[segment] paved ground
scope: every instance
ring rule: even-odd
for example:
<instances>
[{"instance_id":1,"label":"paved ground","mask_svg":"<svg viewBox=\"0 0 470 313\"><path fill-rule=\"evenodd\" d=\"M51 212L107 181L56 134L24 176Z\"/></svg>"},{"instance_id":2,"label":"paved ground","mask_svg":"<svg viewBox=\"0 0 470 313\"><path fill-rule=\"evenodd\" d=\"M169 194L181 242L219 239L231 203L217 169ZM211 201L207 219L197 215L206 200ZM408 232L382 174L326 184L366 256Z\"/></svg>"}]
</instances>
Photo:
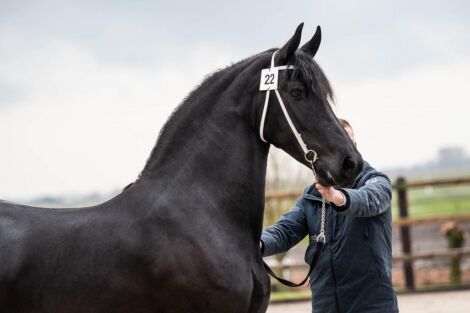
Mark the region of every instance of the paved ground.
<instances>
[{"instance_id":1,"label":"paved ground","mask_svg":"<svg viewBox=\"0 0 470 313\"><path fill-rule=\"evenodd\" d=\"M400 313L466 313L470 312L470 291L455 291L451 292L439 292L431 293L413 294L399 295L398 298ZM267 313L283 313L287 312L292 313L310 313L310 302L298 302L300 303L284 304L274 304L269 307Z\"/></svg>"}]
</instances>

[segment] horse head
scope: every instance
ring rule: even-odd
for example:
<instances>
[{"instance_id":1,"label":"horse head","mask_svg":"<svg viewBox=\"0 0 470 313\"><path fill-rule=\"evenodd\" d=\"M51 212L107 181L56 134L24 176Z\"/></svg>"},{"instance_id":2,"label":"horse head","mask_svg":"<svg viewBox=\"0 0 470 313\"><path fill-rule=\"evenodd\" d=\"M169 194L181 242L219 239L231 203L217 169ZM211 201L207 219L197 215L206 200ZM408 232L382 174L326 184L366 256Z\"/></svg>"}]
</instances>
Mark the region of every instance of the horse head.
<instances>
[{"instance_id":1,"label":"horse head","mask_svg":"<svg viewBox=\"0 0 470 313\"><path fill-rule=\"evenodd\" d=\"M275 73L275 90L260 91L253 104L258 108L264 108L262 113L260 109L257 110L261 139L280 148L297 160L310 168L313 162L318 181L322 184L328 186L349 186L353 184L362 167L363 161L354 144L340 124L330 104L334 94L325 75L314 59L321 42L321 30L319 26L311 40L299 49L303 24L300 24L292 37L283 47L276 51L270 51L271 70L263 73ZM271 82L268 76L260 77L260 86ZM265 94L271 92L271 96Z\"/></svg>"}]
</instances>

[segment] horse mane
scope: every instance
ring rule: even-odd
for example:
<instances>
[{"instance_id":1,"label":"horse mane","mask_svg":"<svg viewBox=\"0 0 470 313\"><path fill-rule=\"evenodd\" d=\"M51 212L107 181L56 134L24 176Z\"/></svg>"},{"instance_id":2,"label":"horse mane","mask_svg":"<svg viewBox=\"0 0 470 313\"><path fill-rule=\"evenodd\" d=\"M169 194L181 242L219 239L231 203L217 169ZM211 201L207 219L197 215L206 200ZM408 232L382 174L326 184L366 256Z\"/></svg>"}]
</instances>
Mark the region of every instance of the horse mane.
<instances>
[{"instance_id":1,"label":"horse mane","mask_svg":"<svg viewBox=\"0 0 470 313\"><path fill-rule=\"evenodd\" d=\"M172 112L164 124L159 133L157 140L147 161L143 169L137 179L144 177L151 169L158 154L158 149L160 145L165 139L167 134L170 133L180 116L191 110L194 105L199 105L200 103L199 99L217 94L233 81L233 78L246 68L247 64L256 59L258 55L255 55L217 70L207 75L203 78L202 82L195 86Z\"/></svg>"},{"instance_id":2,"label":"horse mane","mask_svg":"<svg viewBox=\"0 0 470 313\"><path fill-rule=\"evenodd\" d=\"M172 112L161 129L151 153L143 169L140 173L137 179L138 180L147 175L151 170L159 153L159 148L164 141L177 125L177 121L183 116L192 110L194 106L200 105L201 101L197 100L217 95L231 83L235 77L247 67L255 61L260 60L262 56L266 56L265 63L269 65L266 61L270 61L270 57L276 49L270 49L237 62L229 65L205 76L201 83L195 86L192 90ZM308 87L312 88L315 95L325 101L332 100L334 103L334 94L329 82L319 65L307 54L300 50L297 50L291 64L295 66L295 70L287 72L286 78L279 81L281 85L293 79L300 79Z\"/></svg>"}]
</instances>

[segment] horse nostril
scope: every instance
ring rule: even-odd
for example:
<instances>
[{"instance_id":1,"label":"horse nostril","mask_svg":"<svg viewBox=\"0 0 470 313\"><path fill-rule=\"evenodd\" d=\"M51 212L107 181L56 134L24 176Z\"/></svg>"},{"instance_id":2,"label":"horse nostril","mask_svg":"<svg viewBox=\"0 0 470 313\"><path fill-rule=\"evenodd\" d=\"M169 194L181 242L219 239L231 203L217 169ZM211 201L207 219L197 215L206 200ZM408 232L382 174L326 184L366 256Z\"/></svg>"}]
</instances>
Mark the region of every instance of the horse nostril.
<instances>
[{"instance_id":1,"label":"horse nostril","mask_svg":"<svg viewBox=\"0 0 470 313\"><path fill-rule=\"evenodd\" d=\"M349 174L354 172L354 171L356 168L356 163L352 157L348 156L343 160L342 169L343 171Z\"/></svg>"}]
</instances>

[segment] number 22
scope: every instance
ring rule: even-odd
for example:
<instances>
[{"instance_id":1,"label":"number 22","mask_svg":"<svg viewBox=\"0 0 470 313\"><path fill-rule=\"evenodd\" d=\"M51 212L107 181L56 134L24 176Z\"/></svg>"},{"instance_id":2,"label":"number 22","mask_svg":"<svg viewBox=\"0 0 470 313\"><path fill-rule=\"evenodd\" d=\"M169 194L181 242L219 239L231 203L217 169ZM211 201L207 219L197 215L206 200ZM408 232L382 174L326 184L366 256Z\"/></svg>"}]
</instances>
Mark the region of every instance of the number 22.
<instances>
[{"instance_id":1,"label":"number 22","mask_svg":"<svg viewBox=\"0 0 470 313\"><path fill-rule=\"evenodd\" d=\"M266 81L265 79L265 84L274 84L274 76L276 75L272 74L267 74L266 76L265 74Z\"/></svg>"}]
</instances>

